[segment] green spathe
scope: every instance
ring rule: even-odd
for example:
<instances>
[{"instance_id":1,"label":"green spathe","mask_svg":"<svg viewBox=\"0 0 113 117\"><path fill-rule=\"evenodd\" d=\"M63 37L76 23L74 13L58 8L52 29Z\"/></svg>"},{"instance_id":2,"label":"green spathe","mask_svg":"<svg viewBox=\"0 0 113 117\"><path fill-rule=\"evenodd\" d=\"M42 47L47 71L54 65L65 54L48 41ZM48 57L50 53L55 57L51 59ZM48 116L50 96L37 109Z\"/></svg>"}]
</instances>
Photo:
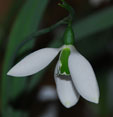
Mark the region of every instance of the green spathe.
<instances>
[{"instance_id":1,"label":"green spathe","mask_svg":"<svg viewBox=\"0 0 113 117\"><path fill-rule=\"evenodd\" d=\"M59 70L61 75L70 75L69 69L68 66L68 60L70 53L70 48L65 48L61 51L60 58L60 70Z\"/></svg>"}]
</instances>

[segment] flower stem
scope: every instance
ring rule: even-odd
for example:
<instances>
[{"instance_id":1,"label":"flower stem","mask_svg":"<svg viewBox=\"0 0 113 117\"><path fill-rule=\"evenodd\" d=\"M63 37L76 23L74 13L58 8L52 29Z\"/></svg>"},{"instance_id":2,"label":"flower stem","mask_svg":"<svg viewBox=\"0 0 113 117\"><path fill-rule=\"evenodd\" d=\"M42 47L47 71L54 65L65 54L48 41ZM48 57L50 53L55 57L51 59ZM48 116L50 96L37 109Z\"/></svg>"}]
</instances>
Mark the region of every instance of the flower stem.
<instances>
[{"instance_id":1,"label":"flower stem","mask_svg":"<svg viewBox=\"0 0 113 117\"><path fill-rule=\"evenodd\" d=\"M61 3L57 4L62 7L63 8L64 8L68 11L70 15L69 14L70 18L69 20L73 21L74 18L75 20L75 11L72 6L68 4L65 0L60 0L62 1L62 5Z\"/></svg>"},{"instance_id":2,"label":"flower stem","mask_svg":"<svg viewBox=\"0 0 113 117\"><path fill-rule=\"evenodd\" d=\"M61 0L62 2L62 4L59 3L58 5L64 8L69 12L69 16L66 17L55 24L47 28L41 30L37 32L32 33L30 36L29 36L23 41L18 45L15 51L14 55L12 59L12 63L13 62L17 54L20 49L21 48L29 41L37 39L36 37L47 33L53 30L62 24L69 24L70 21L71 23L74 18L75 20L75 12L73 8L66 2L64 1L66 0Z\"/></svg>"},{"instance_id":3,"label":"flower stem","mask_svg":"<svg viewBox=\"0 0 113 117\"><path fill-rule=\"evenodd\" d=\"M29 36L23 41L18 45L14 53L14 57L13 55L12 60L13 62L17 54L20 49L21 48L29 41L38 39L36 37L40 36L49 32L53 30L59 26L63 24L68 24L66 22L69 18L69 16L66 17L55 24L49 27L38 31L33 33Z\"/></svg>"}]
</instances>

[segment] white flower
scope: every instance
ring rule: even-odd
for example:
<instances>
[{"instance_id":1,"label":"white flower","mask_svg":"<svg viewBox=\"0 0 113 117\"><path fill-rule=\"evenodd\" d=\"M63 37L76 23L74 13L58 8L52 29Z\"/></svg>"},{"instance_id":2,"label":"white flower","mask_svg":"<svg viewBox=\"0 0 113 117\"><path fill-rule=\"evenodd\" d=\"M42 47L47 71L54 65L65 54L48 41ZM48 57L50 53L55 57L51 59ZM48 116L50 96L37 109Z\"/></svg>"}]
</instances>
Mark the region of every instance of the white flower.
<instances>
[{"instance_id":1,"label":"white flower","mask_svg":"<svg viewBox=\"0 0 113 117\"><path fill-rule=\"evenodd\" d=\"M58 49L52 48L47 48L41 49L32 53L24 58L24 59L15 65L7 74L11 76L15 76L19 77L22 76L26 76L31 75L37 72L38 72L50 64L50 63L58 54L60 51L60 56L55 69L54 76L55 79L58 96L61 102L65 107L69 108L76 104L77 103L79 99L79 95L80 95L87 100L96 103L98 103L99 97L99 90L95 75L93 70L89 62L71 45L64 45L64 46Z\"/></svg>"}]
</instances>

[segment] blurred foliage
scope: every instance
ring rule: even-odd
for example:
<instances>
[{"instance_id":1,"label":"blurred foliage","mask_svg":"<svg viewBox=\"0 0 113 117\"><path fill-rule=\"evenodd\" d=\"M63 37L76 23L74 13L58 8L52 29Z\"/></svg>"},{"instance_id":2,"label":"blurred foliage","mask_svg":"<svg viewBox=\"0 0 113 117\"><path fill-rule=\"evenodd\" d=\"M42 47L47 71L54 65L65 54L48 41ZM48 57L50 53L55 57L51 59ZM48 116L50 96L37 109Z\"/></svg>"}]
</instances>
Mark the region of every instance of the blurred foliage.
<instances>
[{"instance_id":1,"label":"blurred foliage","mask_svg":"<svg viewBox=\"0 0 113 117\"><path fill-rule=\"evenodd\" d=\"M5 17L5 18L0 25L0 46L3 50L5 48L3 46L5 45L7 38L8 32L9 34L9 29L12 24L12 21L15 17L17 13L22 5L22 3L25 1L21 0L15 0L17 1L13 1L10 9L9 10L9 11Z\"/></svg>"},{"instance_id":2,"label":"blurred foliage","mask_svg":"<svg viewBox=\"0 0 113 117\"><path fill-rule=\"evenodd\" d=\"M2 38L2 29L0 27L0 46L1 48Z\"/></svg>"},{"instance_id":3,"label":"blurred foliage","mask_svg":"<svg viewBox=\"0 0 113 117\"><path fill-rule=\"evenodd\" d=\"M20 92L21 91L25 88L25 83L26 79L24 78L14 78L8 77L7 79L7 72L12 65L13 63L12 58L15 51L15 49L18 45L20 43L29 35L33 32L36 31L42 18L44 11L48 2L48 0L43 1L41 0L27 0L25 4L22 8L18 15L14 24L11 32L9 38L9 40L6 51L4 62L2 76L2 105L3 113L4 117L6 116L4 115L9 113L6 113L6 111L9 101L10 97L12 99L16 97ZM23 50L23 52L27 49ZM32 46L31 43L30 46ZM12 115L10 116L12 117Z\"/></svg>"},{"instance_id":4,"label":"blurred foliage","mask_svg":"<svg viewBox=\"0 0 113 117\"><path fill-rule=\"evenodd\" d=\"M106 74L101 74L101 76L100 76L103 80L100 79L99 83L100 85L100 89L101 93L100 98L99 109L99 113L101 117L107 117L109 113L108 112L107 96L107 79L106 75L108 74L104 73Z\"/></svg>"},{"instance_id":5,"label":"blurred foliage","mask_svg":"<svg viewBox=\"0 0 113 117\"><path fill-rule=\"evenodd\" d=\"M83 19L77 23L75 23L74 28L76 36L78 40L82 38L84 38L93 34L95 34L109 28L113 27L113 19L112 21L113 17L113 6L110 7L105 9L101 11L99 11L99 12L87 17L88 18Z\"/></svg>"}]
</instances>

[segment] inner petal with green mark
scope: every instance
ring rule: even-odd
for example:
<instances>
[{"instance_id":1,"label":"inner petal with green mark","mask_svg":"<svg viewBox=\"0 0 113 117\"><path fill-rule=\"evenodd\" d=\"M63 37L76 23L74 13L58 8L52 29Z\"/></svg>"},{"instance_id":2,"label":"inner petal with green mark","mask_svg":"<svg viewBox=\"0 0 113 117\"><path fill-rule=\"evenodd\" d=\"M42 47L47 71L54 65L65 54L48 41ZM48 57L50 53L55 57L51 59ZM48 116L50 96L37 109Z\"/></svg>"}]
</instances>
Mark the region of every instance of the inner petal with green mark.
<instances>
[{"instance_id":1,"label":"inner petal with green mark","mask_svg":"<svg viewBox=\"0 0 113 117\"><path fill-rule=\"evenodd\" d=\"M68 66L68 60L70 53L70 48L65 48L61 51L60 58L60 63L59 74L62 75L70 75L70 72Z\"/></svg>"}]
</instances>

